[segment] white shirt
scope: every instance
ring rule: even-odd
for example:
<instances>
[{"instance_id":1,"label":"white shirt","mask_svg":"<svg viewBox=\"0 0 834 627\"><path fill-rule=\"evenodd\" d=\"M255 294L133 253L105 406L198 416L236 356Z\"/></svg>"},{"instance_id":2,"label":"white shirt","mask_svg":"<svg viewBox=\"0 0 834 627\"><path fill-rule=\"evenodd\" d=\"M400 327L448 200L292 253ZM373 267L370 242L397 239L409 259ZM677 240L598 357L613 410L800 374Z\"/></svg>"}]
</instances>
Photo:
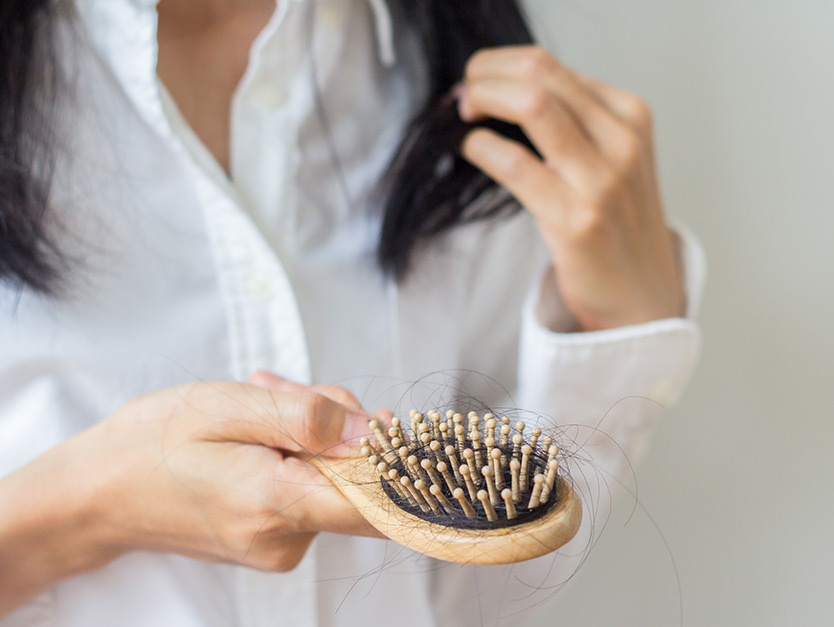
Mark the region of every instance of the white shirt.
<instances>
[{"instance_id":1,"label":"white shirt","mask_svg":"<svg viewBox=\"0 0 834 627\"><path fill-rule=\"evenodd\" d=\"M283 0L252 48L249 65L234 96L231 123L231 177L227 177L193 134L156 78L156 13L154 0L78 0L81 29L66 58L76 88L61 109L65 140L60 144L52 201L61 248L78 260L67 279L67 296L58 300L0 290L0 477L107 416L136 395L182 382L246 378L257 369L269 369L297 382L336 383L352 389L368 409L424 407L447 400L451 376L463 391L493 406L514 406L545 414L569 429L592 464L575 462L576 476L592 468L616 482L628 480L628 462L639 458L658 415L656 403L673 403L690 375L700 346L697 326L689 319L672 319L595 333L555 333L539 325L534 312L546 255L530 216L463 227L420 253L412 276L402 286L383 280L373 260L379 217L369 209L369 197L421 95L421 63L408 33L391 29L385 4L379 0ZM590 527L586 523L584 535L556 556L514 567L475 568L437 563L386 541L321 534L297 569L288 574L273 574L176 556L134 552L94 573L69 579L5 619L0 625L110 626L367 625L393 620L400 626L489 624L542 601L517 579L543 587L562 581L575 569ZM684 229L682 253L691 315L696 310L705 268L700 249ZM586 522L608 505L597 501L598 476L586 484ZM329 138L317 109L309 50L313 50ZM569 331L570 315L559 313Z\"/></svg>"}]
</instances>

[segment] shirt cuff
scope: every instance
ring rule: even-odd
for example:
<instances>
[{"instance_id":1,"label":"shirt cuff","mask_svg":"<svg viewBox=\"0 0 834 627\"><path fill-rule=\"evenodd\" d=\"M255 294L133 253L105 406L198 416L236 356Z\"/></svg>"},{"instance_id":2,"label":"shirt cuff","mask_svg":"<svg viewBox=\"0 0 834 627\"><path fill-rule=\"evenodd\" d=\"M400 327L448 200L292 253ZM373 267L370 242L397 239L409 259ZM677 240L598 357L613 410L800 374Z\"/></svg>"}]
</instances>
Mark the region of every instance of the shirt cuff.
<instances>
[{"instance_id":1,"label":"shirt cuff","mask_svg":"<svg viewBox=\"0 0 834 627\"><path fill-rule=\"evenodd\" d=\"M522 312L517 399L519 406L552 418L558 425L582 425L605 434L598 442L600 458L609 458L605 466L616 467L613 457L625 456L633 462L641 456L660 410L671 405L678 399L691 376L700 353L701 342L700 329L691 318L699 308L705 273L704 255L699 243L686 228L678 226L679 248L687 299L687 317L662 319L646 323L590 332L570 332L577 326L558 297L548 296L547 327L541 323L536 311L542 304L544 275L528 295Z\"/></svg>"},{"instance_id":2,"label":"shirt cuff","mask_svg":"<svg viewBox=\"0 0 834 627\"><path fill-rule=\"evenodd\" d=\"M534 318L543 329L551 333L585 336L591 341L596 341L595 332L577 332L579 325L562 300L560 295L552 286L552 268L548 265L525 303L525 314L529 311L534 312ZM706 272L706 260L703 248L698 240L686 226L680 223L674 223L670 228L675 237L676 252L683 276L686 305L683 317L691 319L695 317L700 309L701 300ZM631 329L645 325L633 325L624 329Z\"/></svg>"}]
</instances>

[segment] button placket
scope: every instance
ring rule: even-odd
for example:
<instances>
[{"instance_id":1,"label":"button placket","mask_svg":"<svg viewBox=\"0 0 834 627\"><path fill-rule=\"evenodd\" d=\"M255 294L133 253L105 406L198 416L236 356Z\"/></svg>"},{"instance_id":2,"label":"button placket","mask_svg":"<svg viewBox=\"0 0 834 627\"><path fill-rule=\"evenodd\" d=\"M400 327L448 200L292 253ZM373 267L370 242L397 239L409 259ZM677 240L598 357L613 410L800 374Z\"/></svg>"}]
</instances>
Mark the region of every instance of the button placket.
<instances>
[{"instance_id":1,"label":"button placket","mask_svg":"<svg viewBox=\"0 0 834 627\"><path fill-rule=\"evenodd\" d=\"M249 88L250 98L255 102L261 106L268 109L278 109L287 103L287 94L285 89L275 80L270 80L264 77L262 77L254 80Z\"/></svg>"},{"instance_id":2,"label":"button placket","mask_svg":"<svg viewBox=\"0 0 834 627\"><path fill-rule=\"evenodd\" d=\"M276 292L276 286L270 276L264 271L257 270L251 273L245 282L245 286L247 293L252 300L256 302L265 303L271 301Z\"/></svg>"}]
</instances>

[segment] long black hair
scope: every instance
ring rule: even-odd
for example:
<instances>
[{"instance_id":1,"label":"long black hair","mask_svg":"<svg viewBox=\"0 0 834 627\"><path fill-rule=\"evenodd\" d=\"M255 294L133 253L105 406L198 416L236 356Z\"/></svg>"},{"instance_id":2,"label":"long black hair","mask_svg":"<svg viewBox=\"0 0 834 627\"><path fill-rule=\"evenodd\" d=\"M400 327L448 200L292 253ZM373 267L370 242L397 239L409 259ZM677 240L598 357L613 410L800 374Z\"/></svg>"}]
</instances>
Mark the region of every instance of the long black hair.
<instances>
[{"instance_id":1,"label":"long black hair","mask_svg":"<svg viewBox=\"0 0 834 627\"><path fill-rule=\"evenodd\" d=\"M41 292L54 292L63 265L61 254L55 242L46 235L51 164L49 151L54 125L53 97L58 80L57 63L49 30L56 4L50 0L4 0L0 5L0 279L15 286L25 286Z\"/></svg>"},{"instance_id":2,"label":"long black hair","mask_svg":"<svg viewBox=\"0 0 834 627\"><path fill-rule=\"evenodd\" d=\"M407 128L404 139L382 181L384 211L377 256L382 270L401 281L407 274L418 246L461 224L514 213L520 208L512 197L502 192L492 180L461 157L459 151L461 142L474 125L463 123L457 114L457 103L450 93L451 88L462 79L467 60L480 48L531 43L532 36L516 0L405 0L407 14L421 37L428 65L430 85L428 103ZM533 148L517 126L491 120L481 123Z\"/></svg>"},{"instance_id":3,"label":"long black hair","mask_svg":"<svg viewBox=\"0 0 834 627\"><path fill-rule=\"evenodd\" d=\"M459 144L472 126L461 121L449 90L462 78L466 62L480 48L532 42L531 34L516 0L402 0L404 12L421 39L428 67L428 100L409 125L380 186L383 216L377 256L382 271L400 281L407 275L417 247L462 223L509 214L519 209L516 203L488 177L459 157ZM50 173L50 142L55 121L54 94L59 75L50 30L58 4L52 0L4 0L0 5L0 241L0 281L46 293L56 293L66 265L56 244L47 234ZM524 142L519 128L491 120L485 124Z\"/></svg>"}]
</instances>

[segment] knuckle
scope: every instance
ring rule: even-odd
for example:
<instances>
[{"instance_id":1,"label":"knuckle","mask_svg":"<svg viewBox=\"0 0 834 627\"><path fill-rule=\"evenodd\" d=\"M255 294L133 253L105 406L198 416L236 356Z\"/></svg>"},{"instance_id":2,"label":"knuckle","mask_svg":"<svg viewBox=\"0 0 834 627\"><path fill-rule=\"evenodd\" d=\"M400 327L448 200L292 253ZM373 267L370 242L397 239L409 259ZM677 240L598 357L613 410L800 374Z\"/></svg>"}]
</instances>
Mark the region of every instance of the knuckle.
<instances>
[{"instance_id":1,"label":"knuckle","mask_svg":"<svg viewBox=\"0 0 834 627\"><path fill-rule=\"evenodd\" d=\"M603 214L606 208L610 206L613 202L621 193L623 182L623 176L619 174L615 169L606 169L597 176L597 182L592 205L596 214Z\"/></svg>"},{"instance_id":2,"label":"knuckle","mask_svg":"<svg viewBox=\"0 0 834 627\"><path fill-rule=\"evenodd\" d=\"M348 390L342 387L333 385L334 386L327 386L326 391L327 395L336 402L345 406L353 406L358 405L358 402L354 395Z\"/></svg>"},{"instance_id":3,"label":"knuckle","mask_svg":"<svg viewBox=\"0 0 834 627\"><path fill-rule=\"evenodd\" d=\"M491 152L488 148L492 143L489 131L483 128L477 127L468 132L461 143L461 151L468 159L480 159Z\"/></svg>"},{"instance_id":4,"label":"knuckle","mask_svg":"<svg viewBox=\"0 0 834 627\"><path fill-rule=\"evenodd\" d=\"M628 100L626 107L628 112L628 116L632 123L639 129L648 130L652 128L653 124L653 115L650 106L643 100L636 96L631 96Z\"/></svg>"},{"instance_id":5,"label":"knuckle","mask_svg":"<svg viewBox=\"0 0 834 627\"><path fill-rule=\"evenodd\" d=\"M528 50L521 68L521 72L527 77L534 80L541 79L553 74L558 69L558 64L551 54L546 50L539 46L531 46Z\"/></svg>"},{"instance_id":6,"label":"knuckle","mask_svg":"<svg viewBox=\"0 0 834 627\"><path fill-rule=\"evenodd\" d=\"M478 70L481 64L487 60L490 53L490 49L480 49L472 54L466 63L465 72L467 76Z\"/></svg>"},{"instance_id":7,"label":"knuckle","mask_svg":"<svg viewBox=\"0 0 834 627\"><path fill-rule=\"evenodd\" d=\"M276 561L273 569L275 572L284 573L294 570L300 562L303 556L303 552L290 550L286 550L281 552Z\"/></svg>"},{"instance_id":8,"label":"knuckle","mask_svg":"<svg viewBox=\"0 0 834 627\"><path fill-rule=\"evenodd\" d=\"M303 444L308 445L313 444L317 444L321 442L324 428L329 422L327 416L329 415L332 402L323 395L312 392L303 392L300 401L300 405L302 422L300 435L304 438Z\"/></svg>"},{"instance_id":9,"label":"knuckle","mask_svg":"<svg viewBox=\"0 0 834 627\"><path fill-rule=\"evenodd\" d=\"M321 394L310 391L300 392L300 398L299 402L304 416L308 421L312 421L318 416L325 412L329 403L328 399Z\"/></svg>"},{"instance_id":10,"label":"knuckle","mask_svg":"<svg viewBox=\"0 0 834 627\"><path fill-rule=\"evenodd\" d=\"M523 149L514 147L509 148L505 157L503 165L504 175L510 180L520 180L525 176L527 169L527 159Z\"/></svg>"},{"instance_id":11,"label":"knuckle","mask_svg":"<svg viewBox=\"0 0 834 627\"><path fill-rule=\"evenodd\" d=\"M592 203L586 206L575 214L573 228L574 238L583 242L587 242L599 239L600 235L604 231L606 223L606 217L604 211L597 205Z\"/></svg>"},{"instance_id":12,"label":"knuckle","mask_svg":"<svg viewBox=\"0 0 834 627\"><path fill-rule=\"evenodd\" d=\"M298 564L302 556L296 556L284 546L279 547L281 548L274 549L264 556L259 561L258 568L265 571L280 573L285 573L294 569Z\"/></svg>"},{"instance_id":13,"label":"knuckle","mask_svg":"<svg viewBox=\"0 0 834 627\"><path fill-rule=\"evenodd\" d=\"M261 526L256 525L253 521L262 519L255 515L242 515L233 520L225 520L223 525L218 527L215 533L216 539L223 548L218 554L223 559L249 565L256 568L267 568L263 562L264 558L260 550L256 549L250 552L249 550L261 543L264 532Z\"/></svg>"},{"instance_id":14,"label":"knuckle","mask_svg":"<svg viewBox=\"0 0 834 627\"><path fill-rule=\"evenodd\" d=\"M311 538L307 538L306 534L303 538L298 535L295 535L281 542L279 546L274 549L267 558L267 566L266 570L279 573L286 573L295 569L300 563L307 551Z\"/></svg>"},{"instance_id":15,"label":"knuckle","mask_svg":"<svg viewBox=\"0 0 834 627\"><path fill-rule=\"evenodd\" d=\"M623 163L627 166L631 166L637 163L641 160L643 152L643 141L638 133L630 130L622 133L616 140L617 146L617 152Z\"/></svg>"},{"instance_id":16,"label":"knuckle","mask_svg":"<svg viewBox=\"0 0 834 627\"><path fill-rule=\"evenodd\" d=\"M550 94L543 87L534 86L528 90L523 99L521 108L525 117L540 117L547 113L552 105L552 100Z\"/></svg>"}]
</instances>

